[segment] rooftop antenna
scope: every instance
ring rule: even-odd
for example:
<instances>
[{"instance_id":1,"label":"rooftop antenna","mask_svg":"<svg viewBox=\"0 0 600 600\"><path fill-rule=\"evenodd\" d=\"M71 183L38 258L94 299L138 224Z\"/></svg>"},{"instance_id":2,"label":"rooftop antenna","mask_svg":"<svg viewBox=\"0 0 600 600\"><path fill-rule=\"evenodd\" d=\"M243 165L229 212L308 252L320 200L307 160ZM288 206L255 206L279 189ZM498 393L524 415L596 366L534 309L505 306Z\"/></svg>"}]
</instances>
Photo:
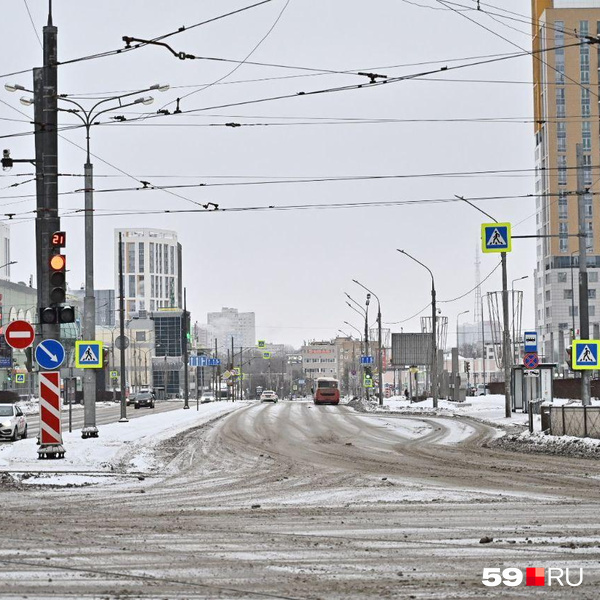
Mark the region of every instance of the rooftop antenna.
<instances>
[{"instance_id":1,"label":"rooftop antenna","mask_svg":"<svg viewBox=\"0 0 600 600\"><path fill-rule=\"evenodd\" d=\"M49 0L49 5L48 22L48 26L52 26L52 0Z\"/></svg>"}]
</instances>

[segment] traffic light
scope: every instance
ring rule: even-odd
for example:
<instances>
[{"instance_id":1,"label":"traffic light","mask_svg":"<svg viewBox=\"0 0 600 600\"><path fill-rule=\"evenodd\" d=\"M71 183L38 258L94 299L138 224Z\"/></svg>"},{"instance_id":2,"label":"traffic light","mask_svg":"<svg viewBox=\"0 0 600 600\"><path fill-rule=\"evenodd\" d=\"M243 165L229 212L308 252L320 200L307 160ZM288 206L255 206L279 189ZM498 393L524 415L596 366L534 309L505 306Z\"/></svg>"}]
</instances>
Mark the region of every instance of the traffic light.
<instances>
[{"instance_id":1,"label":"traffic light","mask_svg":"<svg viewBox=\"0 0 600 600\"><path fill-rule=\"evenodd\" d=\"M465 373L469 374L470 372L470 361L465 361L464 367Z\"/></svg>"},{"instance_id":2,"label":"traffic light","mask_svg":"<svg viewBox=\"0 0 600 600\"><path fill-rule=\"evenodd\" d=\"M368 367L366 369L365 367L364 378L364 387L367 388L372 388L373 386L373 378L372 374L371 369L372 368Z\"/></svg>"},{"instance_id":3,"label":"traffic light","mask_svg":"<svg viewBox=\"0 0 600 600\"><path fill-rule=\"evenodd\" d=\"M66 233L58 231L51 236L51 250L48 267L49 275L49 306L40 308L40 322L43 324L50 324L73 323L75 320L75 311L73 306L64 305L66 297L66 256L60 253L60 249L65 247L66 243Z\"/></svg>"},{"instance_id":4,"label":"traffic light","mask_svg":"<svg viewBox=\"0 0 600 600\"><path fill-rule=\"evenodd\" d=\"M103 359L103 368L106 369L109 367L109 358L110 350L111 350L108 346L104 346L102 355Z\"/></svg>"}]
</instances>

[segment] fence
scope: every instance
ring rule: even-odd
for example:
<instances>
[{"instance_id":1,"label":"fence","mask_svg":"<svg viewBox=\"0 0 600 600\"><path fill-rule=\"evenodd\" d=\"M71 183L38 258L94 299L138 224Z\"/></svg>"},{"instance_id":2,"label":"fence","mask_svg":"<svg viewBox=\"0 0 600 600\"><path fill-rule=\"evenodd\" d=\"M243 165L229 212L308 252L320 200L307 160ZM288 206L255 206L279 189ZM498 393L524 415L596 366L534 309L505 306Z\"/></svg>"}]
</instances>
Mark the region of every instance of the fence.
<instances>
[{"instance_id":1,"label":"fence","mask_svg":"<svg viewBox=\"0 0 600 600\"><path fill-rule=\"evenodd\" d=\"M587 437L600 439L600 406L549 406L550 414L550 433L553 435L566 435L578 437Z\"/></svg>"}]
</instances>

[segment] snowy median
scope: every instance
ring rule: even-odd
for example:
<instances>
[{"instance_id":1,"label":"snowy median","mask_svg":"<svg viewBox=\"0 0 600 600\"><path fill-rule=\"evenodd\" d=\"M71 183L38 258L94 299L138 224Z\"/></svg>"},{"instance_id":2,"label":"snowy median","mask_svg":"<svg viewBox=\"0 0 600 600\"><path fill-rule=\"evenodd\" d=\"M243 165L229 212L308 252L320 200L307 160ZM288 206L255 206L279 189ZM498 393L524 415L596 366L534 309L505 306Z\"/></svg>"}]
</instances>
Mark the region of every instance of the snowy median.
<instances>
[{"instance_id":1,"label":"snowy median","mask_svg":"<svg viewBox=\"0 0 600 600\"><path fill-rule=\"evenodd\" d=\"M49 472L53 473L92 474L151 474L161 466L155 463L154 454L159 443L189 429L203 425L248 403L246 402L227 403L220 402L200 405L200 410L191 409L187 410L181 409L149 415L134 419L126 423L115 423L99 426L99 438L82 439L80 431L76 431L63 433L63 442L66 452L64 460L38 460L36 438L31 438L13 443L0 443L0 470L15 473L38 473ZM45 481L64 486L66 481L62 475L59 481Z\"/></svg>"}]
</instances>

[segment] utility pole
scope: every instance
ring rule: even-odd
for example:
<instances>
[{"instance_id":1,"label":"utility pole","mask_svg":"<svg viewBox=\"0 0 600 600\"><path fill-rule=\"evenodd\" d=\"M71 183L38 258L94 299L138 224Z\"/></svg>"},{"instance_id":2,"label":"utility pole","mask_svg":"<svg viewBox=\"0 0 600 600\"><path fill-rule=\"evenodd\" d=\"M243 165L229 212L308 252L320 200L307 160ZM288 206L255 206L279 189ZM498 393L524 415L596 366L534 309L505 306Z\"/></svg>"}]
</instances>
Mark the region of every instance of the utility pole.
<instances>
[{"instance_id":1,"label":"utility pole","mask_svg":"<svg viewBox=\"0 0 600 600\"><path fill-rule=\"evenodd\" d=\"M35 148L37 210L35 222L36 226L37 284L38 311L51 305L49 275L50 277L51 235L60 229L60 220L58 216L58 166L57 101L58 96L57 81L57 29L52 22L52 6L50 2L47 26L43 26L43 67L33 69L34 89ZM38 332L38 341L45 339L60 339L60 322L49 324L42 324L40 318L40 328Z\"/></svg>"},{"instance_id":2,"label":"utility pole","mask_svg":"<svg viewBox=\"0 0 600 600\"><path fill-rule=\"evenodd\" d=\"M578 239L579 245L579 308L580 330L580 339L585 340L589 339L589 309L588 286L587 259L587 239L585 205L585 197L586 193L583 164L583 150L581 144L576 144L577 172L577 185L579 233ZM581 380L581 392L582 402L583 406L591 404L591 387L590 372L587 370L583 370Z\"/></svg>"},{"instance_id":3,"label":"utility pole","mask_svg":"<svg viewBox=\"0 0 600 600\"><path fill-rule=\"evenodd\" d=\"M182 319L182 349L184 373L184 409L189 409L189 371L188 364L189 360L188 351L188 336L189 326L188 324L189 318L187 310L187 289L184 287L184 303Z\"/></svg>"},{"instance_id":4,"label":"utility pole","mask_svg":"<svg viewBox=\"0 0 600 600\"><path fill-rule=\"evenodd\" d=\"M122 233L119 231L118 244L119 280L119 304L120 350L120 422L128 422L127 416L126 399L125 391L126 387L125 356L125 321L124 298L124 285L123 262L123 250Z\"/></svg>"}]
</instances>

